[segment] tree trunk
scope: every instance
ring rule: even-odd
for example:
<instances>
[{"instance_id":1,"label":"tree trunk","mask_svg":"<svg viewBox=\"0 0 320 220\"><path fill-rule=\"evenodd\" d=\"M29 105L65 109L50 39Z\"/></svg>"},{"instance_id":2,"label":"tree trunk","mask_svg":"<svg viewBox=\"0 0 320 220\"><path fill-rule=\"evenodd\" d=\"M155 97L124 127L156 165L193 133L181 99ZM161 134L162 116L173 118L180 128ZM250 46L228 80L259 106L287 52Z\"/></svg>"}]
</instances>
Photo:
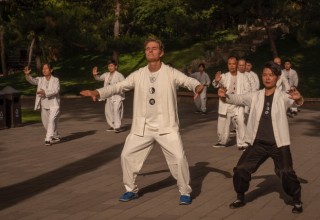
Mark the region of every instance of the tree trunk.
<instances>
[{"instance_id":1,"label":"tree trunk","mask_svg":"<svg viewBox=\"0 0 320 220\"><path fill-rule=\"evenodd\" d=\"M36 68L39 74L41 74L41 59L40 54L37 54L35 59L36 63Z\"/></svg>"},{"instance_id":2,"label":"tree trunk","mask_svg":"<svg viewBox=\"0 0 320 220\"><path fill-rule=\"evenodd\" d=\"M35 40L35 37L34 37L31 42L29 49L28 62L28 66L30 67L32 61L32 57Z\"/></svg>"},{"instance_id":3,"label":"tree trunk","mask_svg":"<svg viewBox=\"0 0 320 220\"><path fill-rule=\"evenodd\" d=\"M4 32L2 27L0 27L0 40L1 56L1 62L2 72L5 77L7 74L6 64L5 53L5 48L3 36L4 36Z\"/></svg>"},{"instance_id":4,"label":"tree trunk","mask_svg":"<svg viewBox=\"0 0 320 220\"><path fill-rule=\"evenodd\" d=\"M115 14L114 31L114 38L115 40L119 39L120 31L120 24L119 22L120 12L121 8L120 10L121 3L120 5L120 0L116 0L115 3ZM113 59L118 63L119 56L119 52L116 50L114 50L113 53Z\"/></svg>"},{"instance_id":5,"label":"tree trunk","mask_svg":"<svg viewBox=\"0 0 320 220\"><path fill-rule=\"evenodd\" d=\"M274 57L278 57L278 52L276 46L275 41L273 37L271 28L269 24L266 19L263 18L263 23L267 33L269 41L270 46L273 56Z\"/></svg>"},{"instance_id":6,"label":"tree trunk","mask_svg":"<svg viewBox=\"0 0 320 220\"><path fill-rule=\"evenodd\" d=\"M45 49L43 48L45 47L41 47L41 50L44 63L47 63L48 61Z\"/></svg>"}]
</instances>

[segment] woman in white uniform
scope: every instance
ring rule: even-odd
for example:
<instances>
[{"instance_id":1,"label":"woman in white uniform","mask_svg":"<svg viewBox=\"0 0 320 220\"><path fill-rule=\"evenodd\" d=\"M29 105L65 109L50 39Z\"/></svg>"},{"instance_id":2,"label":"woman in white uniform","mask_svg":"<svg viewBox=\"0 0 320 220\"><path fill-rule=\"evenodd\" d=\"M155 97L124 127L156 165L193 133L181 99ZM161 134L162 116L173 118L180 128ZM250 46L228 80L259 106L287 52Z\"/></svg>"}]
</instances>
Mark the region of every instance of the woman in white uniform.
<instances>
[{"instance_id":1,"label":"woman in white uniform","mask_svg":"<svg viewBox=\"0 0 320 220\"><path fill-rule=\"evenodd\" d=\"M30 75L31 70L29 67L25 67L24 71L26 79L29 83L33 85L37 85L37 90L36 94L35 107L34 109L37 110L41 109L41 116L42 122L46 130L45 145L49 146L53 143L60 141L60 138L58 132L58 123L60 111L60 94L59 96L60 88L60 83L58 78L52 75L53 69L51 65L47 63L42 65L42 71L43 77L35 77L35 78Z\"/></svg>"}]
</instances>

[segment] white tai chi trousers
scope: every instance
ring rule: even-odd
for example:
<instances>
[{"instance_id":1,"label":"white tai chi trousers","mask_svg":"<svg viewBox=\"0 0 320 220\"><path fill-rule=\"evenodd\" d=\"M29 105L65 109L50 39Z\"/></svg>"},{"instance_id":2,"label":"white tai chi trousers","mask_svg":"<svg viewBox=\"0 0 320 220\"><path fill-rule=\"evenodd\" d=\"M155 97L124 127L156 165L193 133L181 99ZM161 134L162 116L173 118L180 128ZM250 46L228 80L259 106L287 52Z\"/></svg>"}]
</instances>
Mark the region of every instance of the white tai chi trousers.
<instances>
[{"instance_id":1,"label":"white tai chi trousers","mask_svg":"<svg viewBox=\"0 0 320 220\"><path fill-rule=\"evenodd\" d=\"M201 110L202 112L206 112L207 108L206 109L207 97L207 87L204 87L203 91L201 93L194 101L195 105L197 109L197 110Z\"/></svg>"},{"instance_id":2,"label":"white tai chi trousers","mask_svg":"<svg viewBox=\"0 0 320 220\"><path fill-rule=\"evenodd\" d=\"M240 147L246 147L247 145L244 140L245 132L246 126L245 128L244 118L244 114L240 114L236 115L234 113L228 112L227 115L223 115L219 114L218 119L217 134L218 132L218 143L223 144L221 145L226 145L229 139L230 133L230 125L231 121L234 126L235 126L236 132L237 146Z\"/></svg>"},{"instance_id":3,"label":"white tai chi trousers","mask_svg":"<svg viewBox=\"0 0 320 220\"><path fill-rule=\"evenodd\" d=\"M106 101L105 108L105 114L107 123L113 128L115 129L119 129L121 126L121 122L123 115L123 102L124 101L120 100L113 101L109 99Z\"/></svg>"},{"instance_id":4,"label":"white tai chi trousers","mask_svg":"<svg viewBox=\"0 0 320 220\"><path fill-rule=\"evenodd\" d=\"M123 180L125 188L127 192L138 192L138 187L135 183L136 178L144 162L151 151L154 145L155 141L159 143L161 147L167 162L168 166L173 177L177 180L177 184L179 191L181 195L189 195L192 191L189 184L190 180L190 176L188 163L183 148L181 138L179 132L173 132L168 134L160 135L157 131L145 131L145 136L138 136L130 133L127 138L123 150L121 154L121 161L123 176Z\"/></svg>"},{"instance_id":5,"label":"white tai chi trousers","mask_svg":"<svg viewBox=\"0 0 320 220\"><path fill-rule=\"evenodd\" d=\"M49 109L45 108L41 108L41 117L43 125L47 132L46 134L45 141L51 141L52 137L59 137L58 130L58 125L59 115L60 111L59 108L52 107Z\"/></svg>"}]
</instances>

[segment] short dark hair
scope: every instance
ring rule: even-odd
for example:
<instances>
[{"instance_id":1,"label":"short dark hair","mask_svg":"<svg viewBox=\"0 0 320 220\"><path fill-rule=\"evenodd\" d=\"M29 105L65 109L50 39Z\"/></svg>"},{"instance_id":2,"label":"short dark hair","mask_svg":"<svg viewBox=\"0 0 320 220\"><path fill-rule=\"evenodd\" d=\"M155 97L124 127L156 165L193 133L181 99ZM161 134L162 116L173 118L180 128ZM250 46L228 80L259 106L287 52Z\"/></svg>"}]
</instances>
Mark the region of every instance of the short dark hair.
<instances>
[{"instance_id":1,"label":"short dark hair","mask_svg":"<svg viewBox=\"0 0 320 220\"><path fill-rule=\"evenodd\" d=\"M272 61L268 61L265 65L264 68L269 68L272 72L274 75L279 76L281 75L282 71L281 66Z\"/></svg>"},{"instance_id":2,"label":"short dark hair","mask_svg":"<svg viewBox=\"0 0 320 220\"><path fill-rule=\"evenodd\" d=\"M291 65L292 63L290 59L286 59L285 61L284 59L284 63L289 62Z\"/></svg>"},{"instance_id":3,"label":"short dark hair","mask_svg":"<svg viewBox=\"0 0 320 220\"><path fill-rule=\"evenodd\" d=\"M198 66L198 67L202 67L201 66L205 69L205 64L204 63L200 63Z\"/></svg>"},{"instance_id":4,"label":"short dark hair","mask_svg":"<svg viewBox=\"0 0 320 220\"><path fill-rule=\"evenodd\" d=\"M248 63L252 64L252 61L250 59L246 59L246 63Z\"/></svg>"},{"instance_id":5,"label":"short dark hair","mask_svg":"<svg viewBox=\"0 0 320 220\"><path fill-rule=\"evenodd\" d=\"M113 65L117 66L117 62L113 59L109 60L108 60L107 64L109 65L110 64L115 64Z\"/></svg>"},{"instance_id":6,"label":"short dark hair","mask_svg":"<svg viewBox=\"0 0 320 220\"><path fill-rule=\"evenodd\" d=\"M229 56L227 60L231 59L235 59L238 63L238 58L236 56L230 55L232 56Z\"/></svg>"},{"instance_id":7,"label":"short dark hair","mask_svg":"<svg viewBox=\"0 0 320 220\"><path fill-rule=\"evenodd\" d=\"M42 64L41 67L42 69L44 65L47 65L50 70L53 70L53 65L50 63L46 62Z\"/></svg>"}]
</instances>

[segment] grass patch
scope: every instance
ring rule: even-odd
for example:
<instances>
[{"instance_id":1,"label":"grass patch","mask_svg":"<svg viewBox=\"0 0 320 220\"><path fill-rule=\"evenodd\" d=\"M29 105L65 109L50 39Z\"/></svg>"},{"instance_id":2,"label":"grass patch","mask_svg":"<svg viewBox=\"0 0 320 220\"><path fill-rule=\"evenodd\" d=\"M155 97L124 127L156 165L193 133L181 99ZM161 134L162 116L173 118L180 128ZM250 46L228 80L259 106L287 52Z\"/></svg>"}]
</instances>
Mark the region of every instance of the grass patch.
<instances>
[{"instance_id":1,"label":"grass patch","mask_svg":"<svg viewBox=\"0 0 320 220\"><path fill-rule=\"evenodd\" d=\"M79 95L80 90L89 89L95 89L103 86L103 82L96 81L92 76L92 67L97 66L100 73L107 71L107 60L111 58L111 54L83 51L82 52L68 51L68 54L64 54L60 61L54 63L55 75L60 79L61 87L61 95ZM318 72L320 68L319 56L320 46L306 47L290 36L284 40L278 40L276 42L279 54L282 59L291 59L294 65L293 68L296 69L299 75L299 89L305 97L320 97L320 78ZM193 44L186 48L174 51L166 50L163 59L163 63L171 63L175 68L184 70L186 66L191 64L193 60L199 59L203 59L207 50L217 44L217 42L207 42ZM147 64L142 50L137 52L125 54L120 54L119 70L125 77L134 71ZM0 90L8 85L20 91L22 95L34 95L36 90L36 86L31 85L26 81L23 72L0 78ZM260 75L265 62L272 59L272 55L269 44L265 44L257 49L255 53L247 57L252 60L254 67L254 71ZM211 67L206 70L212 80L215 73L219 70L227 72L227 64L222 64L219 66ZM221 33L221 39L219 38L222 42L233 40L234 35L227 33ZM217 92L214 88L210 86L208 92ZM38 74L33 73L34 77Z\"/></svg>"},{"instance_id":2,"label":"grass patch","mask_svg":"<svg viewBox=\"0 0 320 220\"><path fill-rule=\"evenodd\" d=\"M22 123L34 123L41 122L41 116L39 111L34 111L33 109L29 109L23 108L21 109L22 113Z\"/></svg>"}]
</instances>

